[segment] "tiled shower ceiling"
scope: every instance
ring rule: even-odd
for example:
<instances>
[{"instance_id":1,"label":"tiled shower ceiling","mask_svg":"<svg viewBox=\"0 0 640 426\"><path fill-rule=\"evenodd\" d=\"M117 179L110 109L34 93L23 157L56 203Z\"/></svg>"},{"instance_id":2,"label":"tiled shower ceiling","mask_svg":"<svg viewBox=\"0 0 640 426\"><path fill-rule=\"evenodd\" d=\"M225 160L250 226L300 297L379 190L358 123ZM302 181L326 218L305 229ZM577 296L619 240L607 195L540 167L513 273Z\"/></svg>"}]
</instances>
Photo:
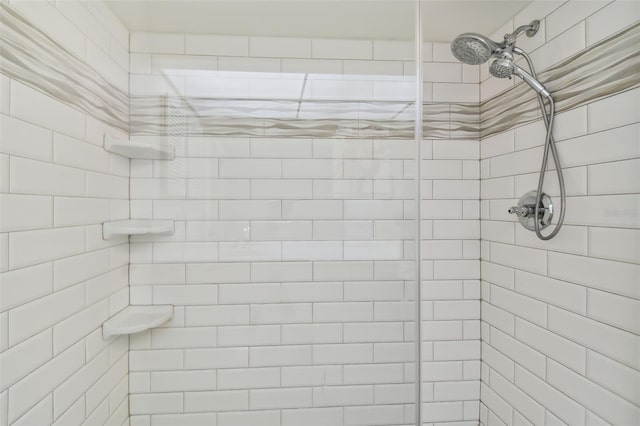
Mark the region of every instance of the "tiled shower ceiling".
<instances>
[{"instance_id":1,"label":"tiled shower ceiling","mask_svg":"<svg viewBox=\"0 0 640 426\"><path fill-rule=\"evenodd\" d=\"M174 33L210 33L236 35L285 37L414 40L414 0L385 0L381 1L361 0L343 0L245 1L131 1L114 0L106 2L131 31L167 32ZM429 0L423 2L424 23L423 34L426 41L449 41L462 32L472 31L482 33L491 33L506 21L529 4L530 0L489 1L485 0L474 1L466 0L457 1Z\"/></svg>"}]
</instances>

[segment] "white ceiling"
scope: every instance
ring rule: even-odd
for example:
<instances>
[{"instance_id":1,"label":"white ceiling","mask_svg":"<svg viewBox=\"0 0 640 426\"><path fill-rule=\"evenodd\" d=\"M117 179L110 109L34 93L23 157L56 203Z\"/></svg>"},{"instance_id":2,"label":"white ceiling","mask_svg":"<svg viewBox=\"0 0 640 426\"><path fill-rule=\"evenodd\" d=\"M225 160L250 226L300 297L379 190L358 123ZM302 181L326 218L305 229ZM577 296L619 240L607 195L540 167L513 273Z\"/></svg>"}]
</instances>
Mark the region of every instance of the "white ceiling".
<instances>
[{"instance_id":1,"label":"white ceiling","mask_svg":"<svg viewBox=\"0 0 640 426\"><path fill-rule=\"evenodd\" d=\"M411 0L189 0L106 0L110 7L131 31L165 32L287 37L414 40L414 15L415 3ZM532 0L423 0L424 41L450 41L462 32L492 33L528 4Z\"/></svg>"}]
</instances>

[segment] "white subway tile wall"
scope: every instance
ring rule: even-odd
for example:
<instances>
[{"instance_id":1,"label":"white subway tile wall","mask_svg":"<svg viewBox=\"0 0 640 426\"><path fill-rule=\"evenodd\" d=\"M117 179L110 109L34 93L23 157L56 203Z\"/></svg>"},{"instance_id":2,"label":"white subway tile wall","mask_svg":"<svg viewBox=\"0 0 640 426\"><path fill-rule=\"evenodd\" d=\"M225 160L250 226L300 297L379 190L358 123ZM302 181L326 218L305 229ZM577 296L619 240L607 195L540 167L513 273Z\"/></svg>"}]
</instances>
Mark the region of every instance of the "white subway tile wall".
<instances>
[{"instance_id":1,"label":"white subway tile wall","mask_svg":"<svg viewBox=\"0 0 640 426\"><path fill-rule=\"evenodd\" d=\"M405 425L413 423L414 387L414 200L415 152L412 140L217 137L168 134L179 156L174 162L127 160L101 150L103 131L127 137L92 117L12 79L0 75L0 370L0 424L235 425ZM544 131L539 121L481 140L423 140L422 177L422 408L424 424L493 425L538 424L640 424L638 385L640 381L639 344L640 220L637 214L640 89L634 89L559 114L556 129L569 195L566 227L557 238L544 244L518 226L505 210L535 185ZM117 87L136 95L226 96L291 99L410 100L414 91L411 42L333 40L181 34L129 33L102 2L11 2L16 9ZM541 71L637 21L639 8L633 1L535 1L496 32L493 39L534 18L543 18L538 36L520 41ZM489 78L486 67L464 66L451 56L448 43L424 43L425 74L424 93L426 102L476 104L514 86L514 81ZM102 340L100 323L130 302L134 304L175 304L175 318L161 327L126 338ZM128 217L175 218L176 235L102 241L100 222ZM558 189L550 172L546 191L557 198ZM309 74L308 86L292 74Z\"/></svg>"},{"instance_id":2,"label":"white subway tile wall","mask_svg":"<svg viewBox=\"0 0 640 426\"><path fill-rule=\"evenodd\" d=\"M133 425L158 425L217 419L218 424L333 425L411 424L414 399L413 324L414 264L413 209L415 146L413 140L214 137L191 134L187 137L168 135L180 153L175 163L132 161L131 180L132 215L176 218L176 236L131 239L131 303L172 303L178 307L173 322L161 329L131 337L131 421ZM423 214L424 366L425 420L477 421L480 390L479 145L477 140L427 140L423 144L424 203L436 203ZM184 86L204 89L189 95L224 96L185 70L225 71L253 81L268 73L271 85L292 78L291 72L309 74L312 98L381 100L412 99L411 42L299 39L152 34L132 34L131 93L146 93L166 71L181 75ZM425 87L437 86L438 102L478 102L479 67L464 68L449 54L446 43L425 43ZM389 84L387 95L375 95L375 84ZM454 373L443 375L428 367L433 363ZM169 61L166 49L181 49L183 36L187 52L173 51ZM289 98L285 87L272 96ZM238 88L240 98L251 93Z\"/></svg>"},{"instance_id":3,"label":"white subway tile wall","mask_svg":"<svg viewBox=\"0 0 640 426\"><path fill-rule=\"evenodd\" d=\"M0 249L2 256L0 282L0 372L0 424L31 425L128 424L128 337L103 340L101 326L103 321L126 306L129 300L128 277L129 245L126 239L102 241L101 222L129 218L129 160L102 150L102 135L105 130L118 137L128 137L120 131L100 122L94 117L19 82L2 76L0 146L2 162ZM65 1L61 2L12 2L12 6L58 43L84 61L104 78L124 92L128 91L129 54L128 31L106 6L96 2Z\"/></svg>"},{"instance_id":4,"label":"white subway tile wall","mask_svg":"<svg viewBox=\"0 0 640 426\"><path fill-rule=\"evenodd\" d=\"M639 325L640 299L640 218L638 211L640 136L638 132L640 91L637 87L559 114L555 131L567 186L567 220L559 235L551 241L541 242L505 211L524 193L535 188L544 135L543 123L538 121L481 140L482 165L481 203L482 275L482 379L480 421L485 425L558 424L640 424L638 385L640 381L640 330ZM541 71L638 20L640 15L636 2L615 1L569 2L535 2L506 25L512 28L539 17L547 30L531 39L529 49L537 70ZM483 74L483 101L499 91L496 80ZM544 189L558 202L558 187L554 172L549 172Z\"/></svg>"}]
</instances>

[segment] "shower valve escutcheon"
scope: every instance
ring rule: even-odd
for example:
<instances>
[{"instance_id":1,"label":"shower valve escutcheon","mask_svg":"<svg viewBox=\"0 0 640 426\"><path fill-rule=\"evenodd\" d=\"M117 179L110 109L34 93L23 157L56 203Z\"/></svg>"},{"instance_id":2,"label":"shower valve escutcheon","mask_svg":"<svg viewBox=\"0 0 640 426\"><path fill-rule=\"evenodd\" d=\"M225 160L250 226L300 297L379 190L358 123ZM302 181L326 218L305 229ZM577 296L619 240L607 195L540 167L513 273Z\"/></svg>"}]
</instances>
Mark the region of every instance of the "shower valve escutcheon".
<instances>
[{"instance_id":1,"label":"shower valve escutcheon","mask_svg":"<svg viewBox=\"0 0 640 426\"><path fill-rule=\"evenodd\" d=\"M519 221L526 229L534 231L535 229L535 214L536 190L528 192L521 197L517 206L514 206L508 209L508 213L517 215ZM539 228L543 229L550 226L554 211L551 199L546 193L542 193L542 195L538 209Z\"/></svg>"}]
</instances>

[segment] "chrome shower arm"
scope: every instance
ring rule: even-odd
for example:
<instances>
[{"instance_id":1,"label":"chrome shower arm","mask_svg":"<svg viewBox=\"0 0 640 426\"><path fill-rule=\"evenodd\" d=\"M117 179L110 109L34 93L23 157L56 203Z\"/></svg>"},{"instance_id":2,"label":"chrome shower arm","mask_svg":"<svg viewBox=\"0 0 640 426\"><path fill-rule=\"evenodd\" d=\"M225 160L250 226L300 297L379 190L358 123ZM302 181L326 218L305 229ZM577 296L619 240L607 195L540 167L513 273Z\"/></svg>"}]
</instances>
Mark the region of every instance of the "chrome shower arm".
<instances>
[{"instance_id":1,"label":"chrome shower arm","mask_svg":"<svg viewBox=\"0 0 640 426\"><path fill-rule=\"evenodd\" d=\"M524 32L529 37L534 36L537 32L539 28L540 24L540 20L533 20L530 24L519 26L516 30L511 33L505 35L504 38L506 45L513 45L518 37Z\"/></svg>"}]
</instances>

